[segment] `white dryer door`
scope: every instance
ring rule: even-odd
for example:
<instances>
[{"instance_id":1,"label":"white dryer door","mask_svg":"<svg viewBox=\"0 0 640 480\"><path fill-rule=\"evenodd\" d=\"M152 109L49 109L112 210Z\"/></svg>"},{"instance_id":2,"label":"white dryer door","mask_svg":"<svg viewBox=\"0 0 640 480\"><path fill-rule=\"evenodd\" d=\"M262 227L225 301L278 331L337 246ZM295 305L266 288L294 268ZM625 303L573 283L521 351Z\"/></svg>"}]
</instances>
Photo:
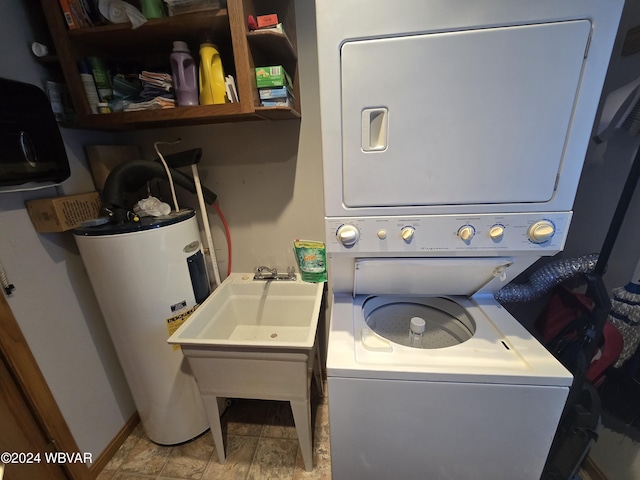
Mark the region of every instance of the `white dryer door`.
<instances>
[{"instance_id":1,"label":"white dryer door","mask_svg":"<svg viewBox=\"0 0 640 480\"><path fill-rule=\"evenodd\" d=\"M574 21L352 41L345 42L341 48L343 147L343 192L345 205L349 207L492 204L548 201L553 195L557 176L561 171L564 146L570 132L571 119L591 29L589 20Z\"/></svg>"}]
</instances>

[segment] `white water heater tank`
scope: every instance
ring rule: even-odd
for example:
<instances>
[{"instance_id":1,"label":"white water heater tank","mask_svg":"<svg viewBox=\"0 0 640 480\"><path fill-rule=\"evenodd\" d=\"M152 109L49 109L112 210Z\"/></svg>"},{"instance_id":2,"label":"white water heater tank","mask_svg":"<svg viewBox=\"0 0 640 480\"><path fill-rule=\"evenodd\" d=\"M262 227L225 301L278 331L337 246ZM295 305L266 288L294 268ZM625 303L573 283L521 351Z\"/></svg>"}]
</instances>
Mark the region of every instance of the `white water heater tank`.
<instances>
[{"instance_id":1,"label":"white water heater tank","mask_svg":"<svg viewBox=\"0 0 640 480\"><path fill-rule=\"evenodd\" d=\"M74 236L130 389L145 431L149 439L159 444L171 445L188 441L208 429L208 422L196 383L180 350L167 343L167 338L210 293L195 212L188 210L162 217L142 217L139 222L116 223L74 230Z\"/></svg>"}]
</instances>

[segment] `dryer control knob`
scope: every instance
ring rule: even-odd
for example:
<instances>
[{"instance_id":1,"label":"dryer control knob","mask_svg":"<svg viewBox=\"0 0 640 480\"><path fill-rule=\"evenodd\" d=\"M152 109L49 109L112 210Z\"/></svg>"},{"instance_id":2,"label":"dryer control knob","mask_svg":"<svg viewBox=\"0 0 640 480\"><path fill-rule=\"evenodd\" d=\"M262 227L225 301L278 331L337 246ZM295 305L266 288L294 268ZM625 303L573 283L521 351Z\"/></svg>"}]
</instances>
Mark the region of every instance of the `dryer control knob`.
<instances>
[{"instance_id":1,"label":"dryer control knob","mask_svg":"<svg viewBox=\"0 0 640 480\"><path fill-rule=\"evenodd\" d=\"M531 225L528 230L528 236L530 240L534 243L542 243L550 239L554 235L555 231L555 227L553 223L547 220L540 220Z\"/></svg>"},{"instance_id":2,"label":"dryer control knob","mask_svg":"<svg viewBox=\"0 0 640 480\"><path fill-rule=\"evenodd\" d=\"M384 230L379 230L377 233L377 237L381 240L382 240L386 239L387 235L387 232Z\"/></svg>"},{"instance_id":3,"label":"dryer control knob","mask_svg":"<svg viewBox=\"0 0 640 480\"><path fill-rule=\"evenodd\" d=\"M343 246L347 247L351 247L356 244L359 238L359 232L356 226L350 225L343 225L337 229L336 236L338 240Z\"/></svg>"},{"instance_id":4,"label":"dryer control knob","mask_svg":"<svg viewBox=\"0 0 640 480\"><path fill-rule=\"evenodd\" d=\"M412 227L403 227L401 231L401 236L403 240L407 243L410 243L413 238L415 233L415 229Z\"/></svg>"},{"instance_id":5,"label":"dryer control knob","mask_svg":"<svg viewBox=\"0 0 640 480\"><path fill-rule=\"evenodd\" d=\"M469 225L468 225L461 227L458 231L458 235L462 240L466 242L471 240L475 234L475 231L473 227Z\"/></svg>"},{"instance_id":6,"label":"dryer control knob","mask_svg":"<svg viewBox=\"0 0 640 480\"><path fill-rule=\"evenodd\" d=\"M495 225L491 227L489 231L489 235L491 239L496 241L502 238L504 234L504 227L501 225Z\"/></svg>"}]
</instances>

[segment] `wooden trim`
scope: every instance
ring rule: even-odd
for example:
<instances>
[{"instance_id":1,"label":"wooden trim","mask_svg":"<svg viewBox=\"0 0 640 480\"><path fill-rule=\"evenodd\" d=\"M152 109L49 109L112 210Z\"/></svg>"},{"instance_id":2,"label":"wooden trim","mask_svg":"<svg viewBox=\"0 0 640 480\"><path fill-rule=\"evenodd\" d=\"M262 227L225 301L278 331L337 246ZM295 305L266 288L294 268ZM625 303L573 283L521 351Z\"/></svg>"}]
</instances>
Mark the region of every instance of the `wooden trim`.
<instances>
[{"instance_id":1,"label":"wooden trim","mask_svg":"<svg viewBox=\"0 0 640 480\"><path fill-rule=\"evenodd\" d=\"M75 62L76 56L69 42L62 40L67 38L67 26L64 20L58 1L45 0L41 0L41 4L51 35L67 86L71 95L75 110L80 122L91 112L82 81L78 74L72 75L71 72L77 72L77 66Z\"/></svg>"},{"instance_id":2,"label":"wooden trim","mask_svg":"<svg viewBox=\"0 0 640 480\"><path fill-rule=\"evenodd\" d=\"M79 452L79 449L57 404L41 372L4 295L0 293L0 354L14 376L19 387L46 435L55 442L58 451L65 452ZM85 464L77 463L70 463L62 465L65 472L71 480L89 480L89 469Z\"/></svg>"},{"instance_id":3,"label":"wooden trim","mask_svg":"<svg viewBox=\"0 0 640 480\"><path fill-rule=\"evenodd\" d=\"M249 54L249 47L246 34L247 32L246 19L249 14L245 9L245 2L242 0L228 0L227 5L234 59L236 71L236 86L242 111L252 113L255 111L255 105L259 104L258 94L255 88L255 79L253 59Z\"/></svg>"},{"instance_id":4,"label":"wooden trim","mask_svg":"<svg viewBox=\"0 0 640 480\"><path fill-rule=\"evenodd\" d=\"M581 466L581 471L585 472L590 480L608 480L604 473L588 455Z\"/></svg>"},{"instance_id":5,"label":"wooden trim","mask_svg":"<svg viewBox=\"0 0 640 480\"><path fill-rule=\"evenodd\" d=\"M92 464L89 469L91 478L94 479L103 471L105 467L137 425L140 423L140 417L136 411L125 424L114 438L105 449Z\"/></svg>"},{"instance_id":6,"label":"wooden trim","mask_svg":"<svg viewBox=\"0 0 640 480\"><path fill-rule=\"evenodd\" d=\"M26 401L20 388L3 358L0 358L0 423L2 430L0 441L2 451L29 453L38 453L41 460L32 464L7 466L7 478L26 478L44 480L68 480L67 476L61 465L46 462L45 454L53 451L45 433Z\"/></svg>"}]
</instances>

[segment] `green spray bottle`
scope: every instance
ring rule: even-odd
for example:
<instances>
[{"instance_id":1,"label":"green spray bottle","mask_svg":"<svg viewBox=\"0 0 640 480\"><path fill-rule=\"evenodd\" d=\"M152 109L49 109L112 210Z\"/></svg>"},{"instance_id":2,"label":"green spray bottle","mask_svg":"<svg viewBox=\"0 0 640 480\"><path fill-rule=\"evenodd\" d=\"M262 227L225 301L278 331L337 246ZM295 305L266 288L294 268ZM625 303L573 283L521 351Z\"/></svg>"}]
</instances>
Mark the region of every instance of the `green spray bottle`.
<instances>
[{"instance_id":1,"label":"green spray bottle","mask_svg":"<svg viewBox=\"0 0 640 480\"><path fill-rule=\"evenodd\" d=\"M226 102L226 90L224 72L220 55L217 48L206 36L204 40L201 44L199 52L200 56L199 81L199 95L200 105L223 104Z\"/></svg>"}]
</instances>

